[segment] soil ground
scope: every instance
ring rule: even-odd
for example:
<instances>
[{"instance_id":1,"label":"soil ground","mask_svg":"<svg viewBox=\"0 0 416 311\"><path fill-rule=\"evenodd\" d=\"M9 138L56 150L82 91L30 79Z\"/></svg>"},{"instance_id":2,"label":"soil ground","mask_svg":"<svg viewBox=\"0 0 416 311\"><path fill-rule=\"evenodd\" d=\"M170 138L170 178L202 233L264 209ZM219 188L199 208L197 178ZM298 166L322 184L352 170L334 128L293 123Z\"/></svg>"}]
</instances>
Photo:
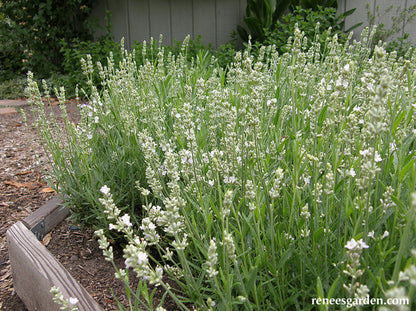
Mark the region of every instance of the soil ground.
<instances>
[{"instance_id":1,"label":"soil ground","mask_svg":"<svg viewBox=\"0 0 416 311\"><path fill-rule=\"evenodd\" d=\"M27 309L14 291L12 276L7 251L6 230L15 223L23 219L56 194L52 190L46 182L44 176L44 170L47 165L47 156L43 151L40 138L37 134L30 111L30 107L24 102L10 102L0 101L0 247L0 310L15 311L23 311ZM104 259L92 231L88 229L79 230L77 226L64 221L44 238L43 242L49 250L64 266L87 290L105 310L118 310L112 291L123 304L127 303L124 286L114 276L114 270L111 264ZM76 102L69 102L67 106L69 118L75 122L80 118ZM171 299L166 299L164 305L167 310L179 310ZM48 108L53 110L59 123L60 110L58 106L52 105ZM119 250L115 255L119 267L123 266L123 259ZM155 303L159 302L163 292L158 289L155 298ZM29 126L27 127L23 124L22 111L26 114ZM131 277L132 286L138 281Z\"/></svg>"}]
</instances>

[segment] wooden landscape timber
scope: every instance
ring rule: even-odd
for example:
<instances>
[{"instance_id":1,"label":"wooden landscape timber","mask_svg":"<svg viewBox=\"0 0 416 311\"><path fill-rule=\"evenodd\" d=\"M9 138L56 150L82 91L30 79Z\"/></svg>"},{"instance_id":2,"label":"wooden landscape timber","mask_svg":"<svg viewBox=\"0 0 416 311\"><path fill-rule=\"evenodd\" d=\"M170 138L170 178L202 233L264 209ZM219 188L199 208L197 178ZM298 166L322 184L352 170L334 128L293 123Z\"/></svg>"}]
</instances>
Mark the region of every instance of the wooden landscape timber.
<instances>
[{"instance_id":1,"label":"wooden landscape timber","mask_svg":"<svg viewBox=\"0 0 416 311\"><path fill-rule=\"evenodd\" d=\"M77 305L80 311L100 311L104 310L100 306L89 294L52 255L39 240L64 219L69 215L69 209L60 205L62 201L58 198L53 198L21 222L18 222L8 229L7 234L9 257L12 270L14 289L26 306L29 311L56 311L60 310L60 306L53 301L53 296L50 292L51 287L56 286L61 290L65 299L72 297L77 298L79 301Z\"/></svg>"},{"instance_id":2,"label":"wooden landscape timber","mask_svg":"<svg viewBox=\"0 0 416 311\"><path fill-rule=\"evenodd\" d=\"M43 205L38 209L31 214L22 221L25 226L34 233L38 240L42 240L44 236L69 215L69 208L61 206L62 200L58 197L54 197Z\"/></svg>"}]
</instances>

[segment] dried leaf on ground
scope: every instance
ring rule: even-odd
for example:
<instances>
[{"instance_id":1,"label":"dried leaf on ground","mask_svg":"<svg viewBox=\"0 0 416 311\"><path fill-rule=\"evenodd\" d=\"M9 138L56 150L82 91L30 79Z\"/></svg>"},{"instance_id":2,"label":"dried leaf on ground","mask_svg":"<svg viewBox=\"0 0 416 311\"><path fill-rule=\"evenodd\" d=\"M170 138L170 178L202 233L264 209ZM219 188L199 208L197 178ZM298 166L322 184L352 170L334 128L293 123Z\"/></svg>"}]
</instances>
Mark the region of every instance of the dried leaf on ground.
<instances>
[{"instance_id":1,"label":"dried leaf on ground","mask_svg":"<svg viewBox=\"0 0 416 311\"><path fill-rule=\"evenodd\" d=\"M5 181L4 184L7 185L13 186L19 188L35 189L36 188L39 186L38 184L30 182L28 183L23 183L12 181Z\"/></svg>"},{"instance_id":2,"label":"dried leaf on ground","mask_svg":"<svg viewBox=\"0 0 416 311\"><path fill-rule=\"evenodd\" d=\"M49 187L41 189L41 192L44 193L51 193L55 192L54 189L50 188L52 187Z\"/></svg>"},{"instance_id":3,"label":"dried leaf on ground","mask_svg":"<svg viewBox=\"0 0 416 311\"><path fill-rule=\"evenodd\" d=\"M20 172L16 173L15 175L17 176L22 175L26 175L32 173L32 171L30 170L26 170L28 171Z\"/></svg>"},{"instance_id":4,"label":"dried leaf on ground","mask_svg":"<svg viewBox=\"0 0 416 311\"><path fill-rule=\"evenodd\" d=\"M50 243L52 237L51 233L49 233L45 235L42 241L42 243L45 247L46 246Z\"/></svg>"}]
</instances>

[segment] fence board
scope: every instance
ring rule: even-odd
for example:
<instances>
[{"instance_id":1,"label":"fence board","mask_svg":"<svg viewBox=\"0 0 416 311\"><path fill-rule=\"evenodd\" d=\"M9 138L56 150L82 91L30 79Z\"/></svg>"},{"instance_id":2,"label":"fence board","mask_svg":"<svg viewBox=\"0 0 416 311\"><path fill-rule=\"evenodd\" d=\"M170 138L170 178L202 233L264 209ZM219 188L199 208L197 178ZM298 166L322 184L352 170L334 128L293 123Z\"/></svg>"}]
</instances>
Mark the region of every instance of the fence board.
<instances>
[{"instance_id":1,"label":"fence board","mask_svg":"<svg viewBox=\"0 0 416 311\"><path fill-rule=\"evenodd\" d=\"M120 41L124 37L126 45L127 46L129 42L129 34L128 27L129 17L125 14L128 10L127 4L127 0L117 1L108 0L108 9L111 13L112 32L116 41Z\"/></svg>"},{"instance_id":2,"label":"fence board","mask_svg":"<svg viewBox=\"0 0 416 311\"><path fill-rule=\"evenodd\" d=\"M193 15L193 0L183 0L181 1L172 1L171 9L172 17L172 36L173 40L181 41L188 35L190 35L192 39L196 39L194 32L193 26L195 21Z\"/></svg>"},{"instance_id":3,"label":"fence board","mask_svg":"<svg viewBox=\"0 0 416 311\"><path fill-rule=\"evenodd\" d=\"M163 44L172 44L171 27L171 21L170 4L170 0L152 0L149 2L150 8L150 27L151 35L155 40L159 40L159 35L162 34L163 36Z\"/></svg>"},{"instance_id":4,"label":"fence board","mask_svg":"<svg viewBox=\"0 0 416 311\"><path fill-rule=\"evenodd\" d=\"M193 0L193 17L196 22L194 24L194 36L202 35L202 42L206 43L210 43L217 47L217 37L216 14L216 0Z\"/></svg>"},{"instance_id":5,"label":"fence board","mask_svg":"<svg viewBox=\"0 0 416 311\"><path fill-rule=\"evenodd\" d=\"M359 39L362 31L364 27L368 25L367 18L367 11L374 12L374 0L368 1L353 1L345 0L345 4L344 2L341 7L339 4L339 10L343 10L340 12L345 12L350 10L356 8L355 12L351 15L346 18L345 23L345 29L347 30L351 27L359 23L364 22L361 26L353 30L355 39Z\"/></svg>"},{"instance_id":6,"label":"fence board","mask_svg":"<svg viewBox=\"0 0 416 311\"><path fill-rule=\"evenodd\" d=\"M149 9L149 0L129 0L129 9L130 33L129 48L131 48L135 41L141 42L145 40L149 43L150 35L150 23L149 18L150 14Z\"/></svg>"},{"instance_id":7,"label":"fence board","mask_svg":"<svg viewBox=\"0 0 416 311\"><path fill-rule=\"evenodd\" d=\"M217 42L226 42L231 40L231 36L233 31L235 31L239 20L240 20L240 9L235 7L240 3L233 0L222 0L217 2L216 8L217 32Z\"/></svg>"},{"instance_id":8,"label":"fence board","mask_svg":"<svg viewBox=\"0 0 416 311\"><path fill-rule=\"evenodd\" d=\"M403 33L405 33L409 34L409 40L411 43L412 41L415 46L416 42L416 17L414 20L409 23L406 24L404 28ZM412 5L416 5L416 1L409 1L408 0L407 5L408 8L412 6Z\"/></svg>"},{"instance_id":9,"label":"fence board","mask_svg":"<svg viewBox=\"0 0 416 311\"><path fill-rule=\"evenodd\" d=\"M118 42L124 36L126 45L130 49L135 41L149 41L151 35L156 41L162 33L164 38L164 43L172 44L174 40L182 41L188 34L195 40L200 34L203 44L211 44L215 47L231 40L231 34L241 22L244 16L247 0L124 0L120 1L114 0L99 0L93 10L93 16L98 18L102 27L106 25L105 21L106 9L111 12L112 33ZM98 31L97 35L104 34L104 31Z\"/></svg>"},{"instance_id":10,"label":"fence board","mask_svg":"<svg viewBox=\"0 0 416 311\"><path fill-rule=\"evenodd\" d=\"M359 39L361 31L364 27L369 25L367 3L369 4L369 10L371 14L375 16L375 24L378 25L384 24L385 29L391 29L393 23L392 18L400 16L400 14L403 10L416 4L416 0L368 0L364 1L356 0L338 0L338 10L340 13L356 8L356 10L354 14L346 18L345 27L346 29L360 22L364 22L362 26L354 30L354 38ZM400 37L405 33L409 33L409 41L416 43L416 20L414 20L409 23L400 23L399 28L397 33L386 39L386 41L390 41L395 40ZM389 10L389 6L393 6L393 8Z\"/></svg>"}]
</instances>

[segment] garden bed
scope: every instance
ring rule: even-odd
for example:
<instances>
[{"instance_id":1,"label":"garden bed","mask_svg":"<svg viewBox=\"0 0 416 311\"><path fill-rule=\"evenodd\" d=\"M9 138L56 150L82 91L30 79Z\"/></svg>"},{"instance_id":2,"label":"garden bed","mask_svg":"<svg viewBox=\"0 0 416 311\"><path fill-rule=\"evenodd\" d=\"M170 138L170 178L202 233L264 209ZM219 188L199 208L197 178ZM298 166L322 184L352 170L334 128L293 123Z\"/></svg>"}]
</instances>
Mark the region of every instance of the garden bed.
<instances>
[{"instance_id":1,"label":"garden bed","mask_svg":"<svg viewBox=\"0 0 416 311\"><path fill-rule=\"evenodd\" d=\"M50 164L61 193L68 193L73 219L97 229L99 248L115 267L113 240L124 238L123 253L126 266L132 268L139 277L162 286L182 309L187 309L188 296L196 308L221 310L249 308L257 310L294 308L313 311L316 297L406 297L407 304L415 298L412 286L407 293L405 282L413 286L416 251L410 251L414 244L413 224L416 204L414 146L415 142L414 69L411 61L388 54L380 45L371 50L367 43L368 32L363 33L364 44L340 45L335 36L327 45L321 61L321 48L316 43L306 54L302 31L296 29L291 52L281 56L271 47L261 49L258 57L251 55L249 50L235 55L236 61L226 73L201 54L195 63L187 63L185 55L163 61L163 51L158 52L158 63L148 61L138 68L128 52L119 70L113 70L112 62L100 73L105 90L92 94L87 105L82 105L80 122L75 125L66 120L62 131L46 114L38 86L29 76L29 88L37 102L38 127L44 139L47 153L53 155ZM167 274L171 279L180 278L181 291L172 290L162 277ZM152 305L145 282L140 280L137 287L148 303ZM128 285L131 280L124 271L116 268L116 275ZM89 58L85 71L92 77L93 65ZM79 243L85 248L87 242L81 239ZM84 256L78 252L73 259Z\"/></svg>"}]
</instances>

